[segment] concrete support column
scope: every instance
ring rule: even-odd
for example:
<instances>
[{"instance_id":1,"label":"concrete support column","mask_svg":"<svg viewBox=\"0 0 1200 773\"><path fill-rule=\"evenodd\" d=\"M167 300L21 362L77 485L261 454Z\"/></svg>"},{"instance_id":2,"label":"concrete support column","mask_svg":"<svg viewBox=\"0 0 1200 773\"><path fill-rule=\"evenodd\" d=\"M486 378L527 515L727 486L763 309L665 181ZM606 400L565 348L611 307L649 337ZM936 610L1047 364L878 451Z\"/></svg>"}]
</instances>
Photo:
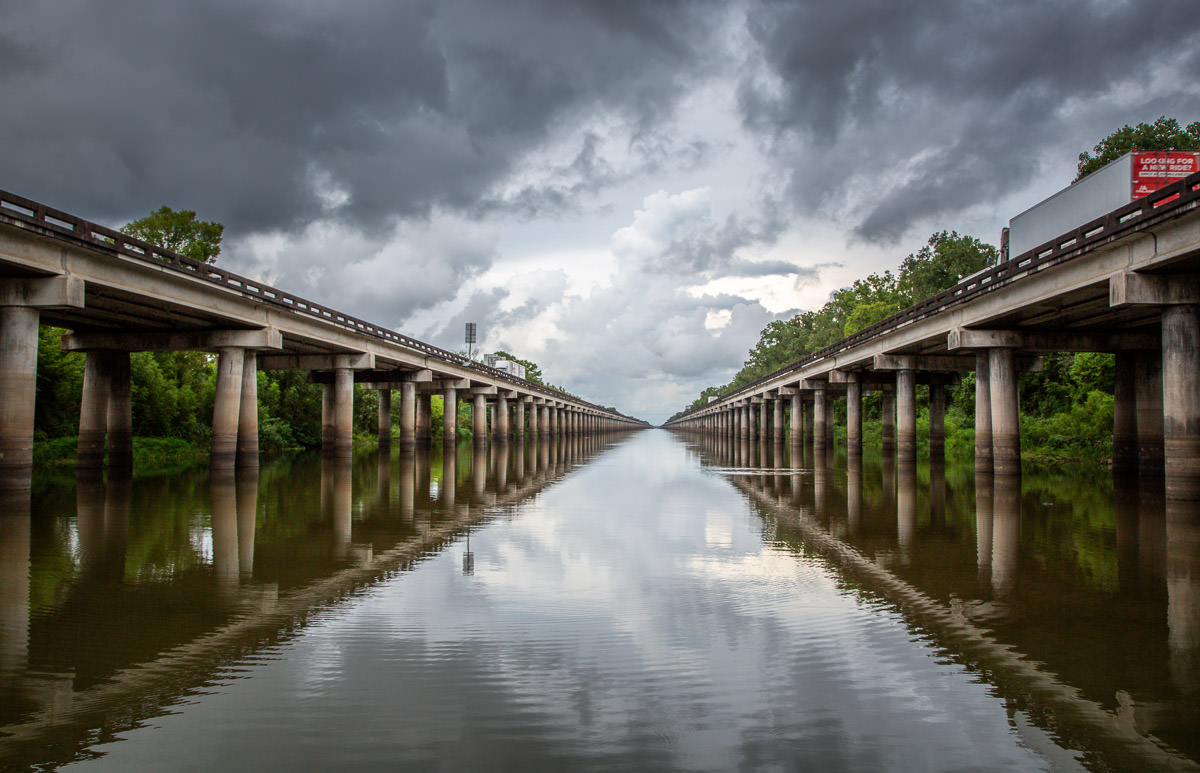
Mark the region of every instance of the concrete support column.
<instances>
[{"instance_id":1,"label":"concrete support column","mask_svg":"<svg viewBox=\"0 0 1200 773\"><path fill-rule=\"evenodd\" d=\"M495 408L495 419L493 427L495 442L503 444L508 442L510 431L509 410L508 399L503 394L497 397Z\"/></svg>"},{"instance_id":2,"label":"concrete support column","mask_svg":"<svg viewBox=\"0 0 1200 773\"><path fill-rule=\"evenodd\" d=\"M761 441L765 442L769 440L772 432L771 421L771 398L764 398L759 408L759 437Z\"/></svg>"},{"instance_id":3,"label":"concrete support column","mask_svg":"<svg viewBox=\"0 0 1200 773\"><path fill-rule=\"evenodd\" d=\"M111 387L112 353L108 351L88 351L85 357L77 447L77 470L99 470L104 464Z\"/></svg>"},{"instance_id":4,"label":"concrete support column","mask_svg":"<svg viewBox=\"0 0 1200 773\"><path fill-rule=\"evenodd\" d=\"M936 465L944 463L945 431L945 425L944 418L945 414L946 396L945 386L940 384L931 384L929 388L929 451L931 464Z\"/></svg>"},{"instance_id":5,"label":"concrete support column","mask_svg":"<svg viewBox=\"0 0 1200 773\"><path fill-rule=\"evenodd\" d=\"M210 469L223 470L233 469L236 465L237 437L240 415L242 376L244 364L244 349L230 347L220 349L218 354L217 373L210 454Z\"/></svg>"},{"instance_id":6,"label":"concrete support column","mask_svg":"<svg viewBox=\"0 0 1200 773\"><path fill-rule=\"evenodd\" d=\"M525 400L519 398L514 407L514 416L515 434L518 439L523 439L525 435Z\"/></svg>"},{"instance_id":7,"label":"concrete support column","mask_svg":"<svg viewBox=\"0 0 1200 773\"><path fill-rule=\"evenodd\" d=\"M1162 315L1162 359L1165 492L1167 500L1181 502L1200 501L1200 306L1178 305L1164 307Z\"/></svg>"},{"instance_id":8,"label":"concrete support column","mask_svg":"<svg viewBox=\"0 0 1200 773\"><path fill-rule=\"evenodd\" d=\"M915 466L916 450L916 435L915 372L911 370L901 370L896 372L896 429L897 461L902 466Z\"/></svg>"},{"instance_id":9,"label":"concrete support column","mask_svg":"<svg viewBox=\"0 0 1200 773\"><path fill-rule=\"evenodd\" d=\"M550 438L554 432L550 422L551 411L551 407L543 403L539 408L539 425L543 438Z\"/></svg>"},{"instance_id":10,"label":"concrete support column","mask_svg":"<svg viewBox=\"0 0 1200 773\"><path fill-rule=\"evenodd\" d=\"M885 388L881 393L881 451L884 456L892 457L896 450L896 401L895 392Z\"/></svg>"},{"instance_id":11,"label":"concrete support column","mask_svg":"<svg viewBox=\"0 0 1200 773\"><path fill-rule=\"evenodd\" d=\"M798 445L802 442L803 436L803 400L800 394L798 393L791 397L790 415L790 445Z\"/></svg>"},{"instance_id":12,"label":"concrete support column","mask_svg":"<svg viewBox=\"0 0 1200 773\"><path fill-rule=\"evenodd\" d=\"M1138 352L1135 362L1135 391L1139 473L1142 485L1161 486L1163 479L1163 468L1164 448L1162 355L1158 352ZM1167 317L1167 312L1164 306L1164 323ZM1163 337L1165 342L1166 334L1164 330Z\"/></svg>"},{"instance_id":13,"label":"concrete support column","mask_svg":"<svg viewBox=\"0 0 1200 773\"><path fill-rule=\"evenodd\" d=\"M828 421L828 404L827 393L824 388L814 389L814 414L813 425L814 451L822 454L825 452L828 435L827 429Z\"/></svg>"},{"instance_id":14,"label":"concrete support column","mask_svg":"<svg viewBox=\"0 0 1200 773\"><path fill-rule=\"evenodd\" d=\"M110 371L109 400L107 408L108 450L108 462L110 470L130 471L133 465L133 442L130 353L125 351L115 351L110 353Z\"/></svg>"},{"instance_id":15,"label":"concrete support column","mask_svg":"<svg viewBox=\"0 0 1200 773\"><path fill-rule=\"evenodd\" d=\"M862 456L862 414L861 385L858 381L857 375L851 375L852 380L847 384L847 452L848 456Z\"/></svg>"},{"instance_id":16,"label":"concrete support column","mask_svg":"<svg viewBox=\"0 0 1200 773\"><path fill-rule=\"evenodd\" d=\"M39 310L22 306L2 306L0 310L0 492L27 492L31 486L34 416L39 316Z\"/></svg>"},{"instance_id":17,"label":"concrete support column","mask_svg":"<svg viewBox=\"0 0 1200 773\"><path fill-rule=\"evenodd\" d=\"M335 438L335 386L331 383L324 383L321 385L322 391L321 450L323 456L332 456L334 452Z\"/></svg>"},{"instance_id":18,"label":"concrete support column","mask_svg":"<svg viewBox=\"0 0 1200 773\"><path fill-rule=\"evenodd\" d=\"M443 395L444 404L443 427L443 444L453 444L457 442L457 396L456 389L452 387L444 388Z\"/></svg>"},{"instance_id":19,"label":"concrete support column","mask_svg":"<svg viewBox=\"0 0 1200 773\"><path fill-rule=\"evenodd\" d=\"M1019 400L1017 379L1013 349L996 347L989 350L989 367L993 452L993 470L996 475L1016 475L1020 473L1020 445Z\"/></svg>"},{"instance_id":20,"label":"concrete support column","mask_svg":"<svg viewBox=\"0 0 1200 773\"><path fill-rule=\"evenodd\" d=\"M353 369L347 367L334 369L334 457L348 459L353 456L353 406L354 384Z\"/></svg>"},{"instance_id":21,"label":"concrete support column","mask_svg":"<svg viewBox=\"0 0 1200 773\"><path fill-rule=\"evenodd\" d=\"M486 444L487 436L487 401L485 396L481 394L476 394L473 399L472 422L472 428L473 442L477 445Z\"/></svg>"},{"instance_id":22,"label":"concrete support column","mask_svg":"<svg viewBox=\"0 0 1200 773\"><path fill-rule=\"evenodd\" d=\"M539 405L535 403L531 403L529 407L529 417L528 421L529 427L529 434L531 439L538 439L540 430L540 409Z\"/></svg>"},{"instance_id":23,"label":"concrete support column","mask_svg":"<svg viewBox=\"0 0 1200 773\"><path fill-rule=\"evenodd\" d=\"M750 442L756 442L758 438L758 431L756 411L754 409L753 403L746 405L746 419Z\"/></svg>"},{"instance_id":24,"label":"concrete support column","mask_svg":"<svg viewBox=\"0 0 1200 773\"><path fill-rule=\"evenodd\" d=\"M400 435L401 445L410 446L414 445L416 436L416 383L407 382L400 385Z\"/></svg>"},{"instance_id":25,"label":"concrete support column","mask_svg":"<svg viewBox=\"0 0 1200 773\"><path fill-rule=\"evenodd\" d=\"M1133 352L1118 352L1115 356L1113 454L1112 470L1115 477L1128 476L1136 473L1138 466L1138 454L1135 369L1135 360Z\"/></svg>"},{"instance_id":26,"label":"concrete support column","mask_svg":"<svg viewBox=\"0 0 1200 773\"><path fill-rule=\"evenodd\" d=\"M419 393L416 400L415 430L416 439L419 444L426 446L430 445L432 437L432 426L431 393Z\"/></svg>"},{"instance_id":27,"label":"concrete support column","mask_svg":"<svg viewBox=\"0 0 1200 773\"><path fill-rule=\"evenodd\" d=\"M778 397L772 400L773 408L772 426L774 442L779 443L783 442L785 435L784 402L783 397Z\"/></svg>"},{"instance_id":28,"label":"concrete support column","mask_svg":"<svg viewBox=\"0 0 1200 773\"><path fill-rule=\"evenodd\" d=\"M244 349L238 427L237 454L237 467L257 468L259 464L259 441L257 379L257 351ZM110 439L110 458L112 452Z\"/></svg>"},{"instance_id":29,"label":"concrete support column","mask_svg":"<svg viewBox=\"0 0 1200 773\"><path fill-rule=\"evenodd\" d=\"M993 468L992 420L991 407L989 354L985 351L976 352L976 363L975 382L976 386L975 403L975 469L977 473L991 473Z\"/></svg>"},{"instance_id":30,"label":"concrete support column","mask_svg":"<svg viewBox=\"0 0 1200 773\"><path fill-rule=\"evenodd\" d=\"M386 448L390 446L391 442L392 416L392 393L390 388L382 388L378 390L377 415L377 427L378 443L380 448Z\"/></svg>"}]
</instances>

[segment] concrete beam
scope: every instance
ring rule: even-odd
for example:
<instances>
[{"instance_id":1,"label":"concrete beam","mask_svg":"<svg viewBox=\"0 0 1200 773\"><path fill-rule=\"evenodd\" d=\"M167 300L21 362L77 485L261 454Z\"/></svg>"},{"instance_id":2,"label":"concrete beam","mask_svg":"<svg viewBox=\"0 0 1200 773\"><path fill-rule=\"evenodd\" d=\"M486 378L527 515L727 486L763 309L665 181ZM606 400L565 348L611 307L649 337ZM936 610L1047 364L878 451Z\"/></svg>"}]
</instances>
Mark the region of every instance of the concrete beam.
<instances>
[{"instance_id":1,"label":"concrete beam","mask_svg":"<svg viewBox=\"0 0 1200 773\"><path fill-rule=\"evenodd\" d=\"M331 370L339 368L360 369L374 369L376 356L372 353L355 353L353 354L291 355L263 355L258 358L258 366L260 370Z\"/></svg>"},{"instance_id":2,"label":"concrete beam","mask_svg":"<svg viewBox=\"0 0 1200 773\"><path fill-rule=\"evenodd\" d=\"M774 390L773 391L780 397L790 396L798 394L799 390L797 387L789 386L781 386Z\"/></svg>"},{"instance_id":3,"label":"concrete beam","mask_svg":"<svg viewBox=\"0 0 1200 773\"><path fill-rule=\"evenodd\" d=\"M903 370L922 371L942 371L946 372L969 371L975 369L975 358L971 356L909 355L876 354L873 359L873 366L875 370L886 371Z\"/></svg>"},{"instance_id":4,"label":"concrete beam","mask_svg":"<svg viewBox=\"0 0 1200 773\"><path fill-rule=\"evenodd\" d=\"M476 396L492 396L497 395L499 390L496 386L492 385L493 386L479 386L469 388L469 394Z\"/></svg>"},{"instance_id":5,"label":"concrete beam","mask_svg":"<svg viewBox=\"0 0 1200 773\"><path fill-rule=\"evenodd\" d=\"M230 347L256 350L281 349L283 345L282 334L278 328L270 327L264 329L173 332L116 332L98 331L67 334L61 338L62 350L69 351L107 350L132 352L141 351L213 351Z\"/></svg>"},{"instance_id":6,"label":"concrete beam","mask_svg":"<svg viewBox=\"0 0 1200 773\"><path fill-rule=\"evenodd\" d=\"M1177 305L1184 304L1193 305L1200 304L1200 277L1188 275L1141 274L1134 272L1124 272L1110 278L1109 287L1110 307L1118 307L1128 305Z\"/></svg>"},{"instance_id":7,"label":"concrete beam","mask_svg":"<svg viewBox=\"0 0 1200 773\"><path fill-rule=\"evenodd\" d=\"M55 276L43 278L14 278L0 279L0 306L20 306L41 309L70 308L83 308L85 304L85 281L75 276Z\"/></svg>"},{"instance_id":8,"label":"concrete beam","mask_svg":"<svg viewBox=\"0 0 1200 773\"><path fill-rule=\"evenodd\" d=\"M1138 351L1157 348L1160 344L1159 336L1149 333L1097 333L1067 330L1053 331L1022 331L1018 330L1002 331L972 330L957 328L948 333L948 348L978 349L983 348L1016 348L1026 351L1057 352L1099 352Z\"/></svg>"},{"instance_id":9,"label":"concrete beam","mask_svg":"<svg viewBox=\"0 0 1200 773\"><path fill-rule=\"evenodd\" d=\"M444 378L440 378L432 381L431 383L435 389L439 391L449 388L466 390L471 388L471 383L470 379Z\"/></svg>"},{"instance_id":10,"label":"concrete beam","mask_svg":"<svg viewBox=\"0 0 1200 773\"><path fill-rule=\"evenodd\" d=\"M829 383L834 384L854 384L861 383L863 374L858 371L852 371L834 370L829 372Z\"/></svg>"}]
</instances>

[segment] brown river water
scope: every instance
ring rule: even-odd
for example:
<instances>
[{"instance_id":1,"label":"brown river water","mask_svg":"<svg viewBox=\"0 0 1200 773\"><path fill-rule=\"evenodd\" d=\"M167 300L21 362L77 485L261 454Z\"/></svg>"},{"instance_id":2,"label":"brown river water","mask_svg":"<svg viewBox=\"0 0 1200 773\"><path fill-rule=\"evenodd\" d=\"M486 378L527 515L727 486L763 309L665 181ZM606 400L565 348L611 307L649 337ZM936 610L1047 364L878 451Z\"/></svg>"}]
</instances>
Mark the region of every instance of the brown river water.
<instances>
[{"instance_id":1,"label":"brown river water","mask_svg":"<svg viewBox=\"0 0 1200 773\"><path fill-rule=\"evenodd\" d=\"M341 465L306 454L270 461L258 472L215 477L204 471L129 480L39 476L30 504L6 503L0 517L0 770L169 770L1200 770L1200 516L1091 469L1028 470L1020 481L977 478L969 464L899 470L888 460L814 459L811 450L743 444L651 430L599 439L363 454Z\"/></svg>"}]
</instances>

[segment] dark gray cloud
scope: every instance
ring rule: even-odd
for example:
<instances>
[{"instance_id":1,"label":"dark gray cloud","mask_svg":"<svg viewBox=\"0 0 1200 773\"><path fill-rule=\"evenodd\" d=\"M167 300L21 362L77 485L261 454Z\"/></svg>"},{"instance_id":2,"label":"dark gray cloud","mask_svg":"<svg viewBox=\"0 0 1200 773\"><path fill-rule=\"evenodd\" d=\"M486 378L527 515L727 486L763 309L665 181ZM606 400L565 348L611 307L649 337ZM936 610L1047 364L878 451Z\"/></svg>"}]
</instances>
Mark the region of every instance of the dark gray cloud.
<instances>
[{"instance_id":1,"label":"dark gray cloud","mask_svg":"<svg viewBox=\"0 0 1200 773\"><path fill-rule=\"evenodd\" d=\"M896 3L884 0L860 0L840 3L760 2L751 4L747 26L772 78L746 77L739 95L745 121L768 137L779 157L791 163L793 198L801 208L821 204L849 209L856 235L875 241L895 239L917 218L950 215L1028 184L1038 169L1037 149L1072 136L1085 137L1079 151L1125 121L1153 120L1157 110L1188 116L1200 112L1200 97L1182 86L1200 77L1200 27L1187 21L1197 10L1190 0L1146 4L1100 0L1000 3L946 1ZM1166 71L1180 86L1170 100L1163 100L1158 87L1132 97L1124 110L1103 104L1116 83L1142 88ZM1097 133L1093 122L1101 118L1113 121Z\"/></svg>"},{"instance_id":2,"label":"dark gray cloud","mask_svg":"<svg viewBox=\"0 0 1200 773\"><path fill-rule=\"evenodd\" d=\"M680 82L706 50L705 5L668 0L646 3L531 0L500 5L476 0L355 3L352 7L270 0L250 3L229 1L200 3L128 2L119 9L92 2L0 3L7 30L0 39L0 95L8 106L0 140L9 149L0 165L2 186L97 219L125 219L168 202L225 222L231 233L292 227L326 213L328 206L313 190L313 179L324 179L349 199L340 216L361 226L377 226L392 216L421 215L434 205L468 208L562 121L581 110L619 110L633 126L651 126L676 101Z\"/></svg>"}]
</instances>

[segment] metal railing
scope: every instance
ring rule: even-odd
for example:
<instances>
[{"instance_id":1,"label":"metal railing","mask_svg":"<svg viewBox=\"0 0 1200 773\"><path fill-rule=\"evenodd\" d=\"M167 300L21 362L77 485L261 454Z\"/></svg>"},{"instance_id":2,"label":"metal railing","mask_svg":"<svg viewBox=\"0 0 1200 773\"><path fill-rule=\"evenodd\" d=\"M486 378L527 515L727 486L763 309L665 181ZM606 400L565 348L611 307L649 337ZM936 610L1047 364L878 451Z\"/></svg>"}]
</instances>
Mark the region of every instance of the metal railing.
<instances>
[{"instance_id":1,"label":"metal railing","mask_svg":"<svg viewBox=\"0 0 1200 773\"><path fill-rule=\"evenodd\" d=\"M58 238L65 238L90 248L174 270L238 293L249 298L391 343L488 376L555 399L567 399L605 414L630 419L625 415L574 396L527 380L421 341L213 265L200 261L4 190L0 190L0 215L18 223L38 226Z\"/></svg>"},{"instance_id":2,"label":"metal railing","mask_svg":"<svg viewBox=\"0 0 1200 773\"><path fill-rule=\"evenodd\" d=\"M1147 228L1195 207L1200 198L1200 173L1196 173L1084 224L1019 255L975 274L944 290L838 341L718 398L712 402L722 403L821 360L890 333L914 322L942 312L1053 265L1065 262L1099 245ZM707 408L708 404L681 413L671 421L677 421Z\"/></svg>"}]
</instances>

